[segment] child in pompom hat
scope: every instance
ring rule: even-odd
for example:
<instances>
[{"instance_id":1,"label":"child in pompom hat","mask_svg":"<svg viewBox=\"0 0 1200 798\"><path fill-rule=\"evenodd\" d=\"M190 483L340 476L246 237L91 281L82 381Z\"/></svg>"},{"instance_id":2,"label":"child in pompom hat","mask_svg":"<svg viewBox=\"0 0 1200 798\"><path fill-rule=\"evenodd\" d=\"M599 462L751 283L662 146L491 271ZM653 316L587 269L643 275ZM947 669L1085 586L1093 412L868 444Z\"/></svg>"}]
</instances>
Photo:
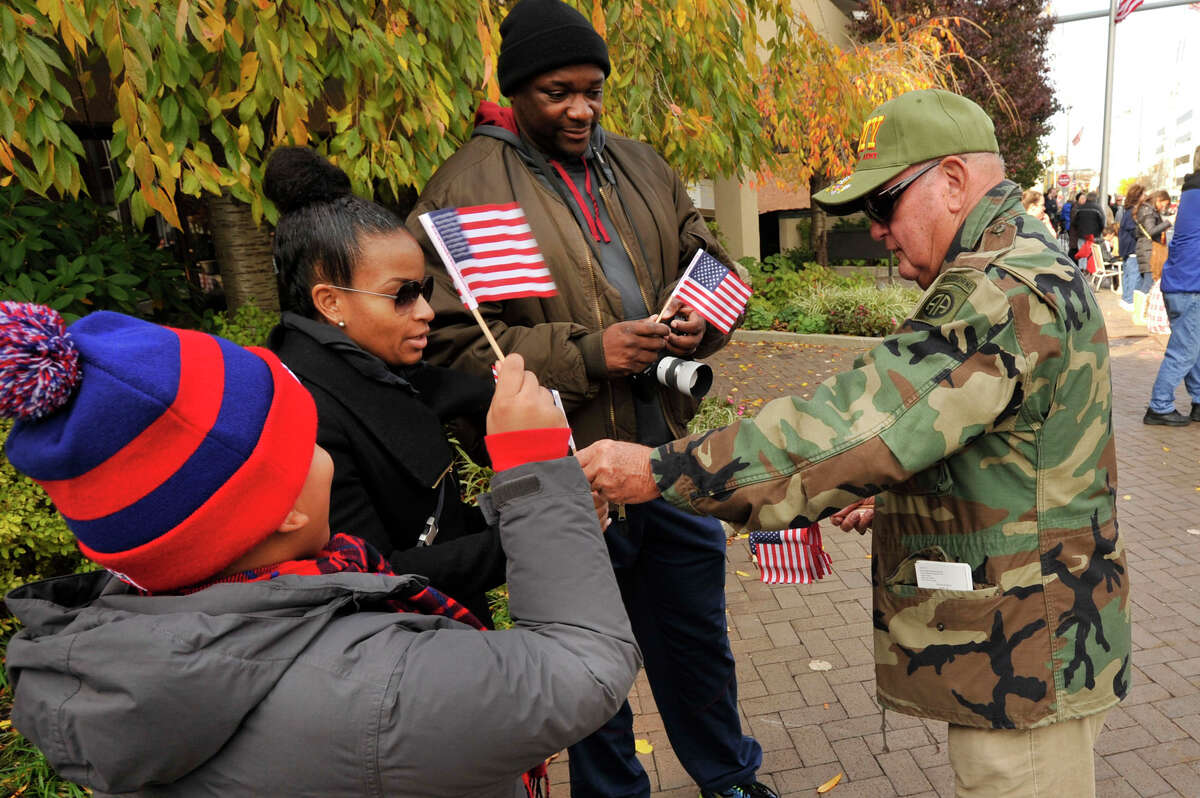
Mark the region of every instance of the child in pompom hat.
<instances>
[{"instance_id":1,"label":"child in pompom hat","mask_svg":"<svg viewBox=\"0 0 1200 798\"><path fill-rule=\"evenodd\" d=\"M481 505L498 520L507 557L513 631L485 632L466 609L416 576L396 576L376 551L352 535L329 535L330 459L316 443L312 397L269 352L108 312L89 315L67 329L49 307L0 302L0 414L17 418L5 448L11 463L45 487L89 558L108 569L30 584L10 592L5 602L25 626L8 644L7 664L14 691L13 724L39 747L61 776L109 795L260 795L519 796L535 789L525 771L602 724L624 700L640 660L617 590L586 480L567 450L562 415L516 354L503 361L488 421L488 446L499 471Z\"/></svg>"}]
</instances>

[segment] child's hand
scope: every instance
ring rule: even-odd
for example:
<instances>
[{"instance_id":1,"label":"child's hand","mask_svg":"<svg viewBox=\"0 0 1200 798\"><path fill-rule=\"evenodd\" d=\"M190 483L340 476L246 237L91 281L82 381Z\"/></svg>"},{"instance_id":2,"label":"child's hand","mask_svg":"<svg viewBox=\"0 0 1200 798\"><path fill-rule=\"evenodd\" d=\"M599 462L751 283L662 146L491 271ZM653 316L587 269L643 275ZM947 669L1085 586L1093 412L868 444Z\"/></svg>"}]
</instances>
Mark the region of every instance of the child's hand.
<instances>
[{"instance_id":1,"label":"child's hand","mask_svg":"<svg viewBox=\"0 0 1200 798\"><path fill-rule=\"evenodd\" d=\"M522 355L510 353L499 365L499 375L496 383L494 396L487 415L487 433L492 434L531 429L560 428L567 426L566 418L555 404L549 391L540 386L535 375L525 370Z\"/></svg>"}]
</instances>

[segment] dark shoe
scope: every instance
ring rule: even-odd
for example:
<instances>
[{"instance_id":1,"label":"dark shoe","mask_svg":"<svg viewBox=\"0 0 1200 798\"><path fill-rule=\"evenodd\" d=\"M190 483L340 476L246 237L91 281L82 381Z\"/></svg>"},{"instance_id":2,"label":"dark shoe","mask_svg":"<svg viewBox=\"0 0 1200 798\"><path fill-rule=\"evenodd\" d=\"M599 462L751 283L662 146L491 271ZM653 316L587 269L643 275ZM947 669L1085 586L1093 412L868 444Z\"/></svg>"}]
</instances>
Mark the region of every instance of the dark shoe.
<instances>
[{"instance_id":1,"label":"dark shoe","mask_svg":"<svg viewBox=\"0 0 1200 798\"><path fill-rule=\"evenodd\" d=\"M1148 409L1145 414L1143 420L1144 424L1149 425L1182 426L1188 425L1193 419L1197 419L1197 406L1194 405L1191 418L1180 413L1176 410L1173 410L1168 413L1158 413Z\"/></svg>"},{"instance_id":2,"label":"dark shoe","mask_svg":"<svg viewBox=\"0 0 1200 798\"><path fill-rule=\"evenodd\" d=\"M700 791L700 798L778 798L777 794L765 785L756 781L750 783L734 786L720 792Z\"/></svg>"},{"instance_id":3,"label":"dark shoe","mask_svg":"<svg viewBox=\"0 0 1200 798\"><path fill-rule=\"evenodd\" d=\"M1200 422L1200 403L1192 403L1191 407L1190 416L1189 416L1192 421Z\"/></svg>"}]
</instances>

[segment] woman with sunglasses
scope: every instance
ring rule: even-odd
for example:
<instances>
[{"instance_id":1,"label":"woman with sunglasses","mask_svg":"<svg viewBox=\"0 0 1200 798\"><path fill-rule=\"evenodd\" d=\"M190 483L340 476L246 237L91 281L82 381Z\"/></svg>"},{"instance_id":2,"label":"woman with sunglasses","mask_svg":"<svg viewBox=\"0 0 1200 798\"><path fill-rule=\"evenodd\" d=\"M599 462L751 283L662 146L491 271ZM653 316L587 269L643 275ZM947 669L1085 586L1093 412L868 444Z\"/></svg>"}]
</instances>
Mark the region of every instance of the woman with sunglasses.
<instances>
[{"instance_id":1,"label":"woman with sunglasses","mask_svg":"<svg viewBox=\"0 0 1200 798\"><path fill-rule=\"evenodd\" d=\"M504 559L496 529L488 526L478 508L462 503L451 465L454 453L442 425L453 421L463 443L471 443L472 425L480 431L493 388L489 381L421 363L433 311L428 302L432 288L421 250L400 219L382 206L352 194L347 175L309 148L277 148L267 163L263 190L281 212L274 239L274 255L285 311L267 343L315 397L318 410L318 443L332 455L334 467L330 514L331 528L364 538L387 556L395 572L425 574L436 588L458 599L490 626L485 590L505 582Z\"/></svg>"}]
</instances>

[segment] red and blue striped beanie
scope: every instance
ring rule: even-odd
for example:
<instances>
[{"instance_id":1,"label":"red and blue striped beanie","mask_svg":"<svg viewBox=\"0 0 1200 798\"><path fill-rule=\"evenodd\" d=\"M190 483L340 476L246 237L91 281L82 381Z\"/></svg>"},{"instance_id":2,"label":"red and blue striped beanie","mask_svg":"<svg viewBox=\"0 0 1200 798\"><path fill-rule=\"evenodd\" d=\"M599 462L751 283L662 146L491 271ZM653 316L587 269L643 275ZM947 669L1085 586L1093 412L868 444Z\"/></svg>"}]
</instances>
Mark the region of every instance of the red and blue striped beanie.
<instances>
[{"instance_id":1,"label":"red and blue striped beanie","mask_svg":"<svg viewBox=\"0 0 1200 798\"><path fill-rule=\"evenodd\" d=\"M277 529L293 507L309 471L316 435L316 410L310 395L273 353L261 348L245 349L220 338L195 331L172 329L112 312L94 312L65 329L57 312L42 306L0 302L0 415L17 418L6 443L6 455L16 468L40 483L63 515L87 557L147 591L165 591L193 584L218 574Z\"/></svg>"}]
</instances>

